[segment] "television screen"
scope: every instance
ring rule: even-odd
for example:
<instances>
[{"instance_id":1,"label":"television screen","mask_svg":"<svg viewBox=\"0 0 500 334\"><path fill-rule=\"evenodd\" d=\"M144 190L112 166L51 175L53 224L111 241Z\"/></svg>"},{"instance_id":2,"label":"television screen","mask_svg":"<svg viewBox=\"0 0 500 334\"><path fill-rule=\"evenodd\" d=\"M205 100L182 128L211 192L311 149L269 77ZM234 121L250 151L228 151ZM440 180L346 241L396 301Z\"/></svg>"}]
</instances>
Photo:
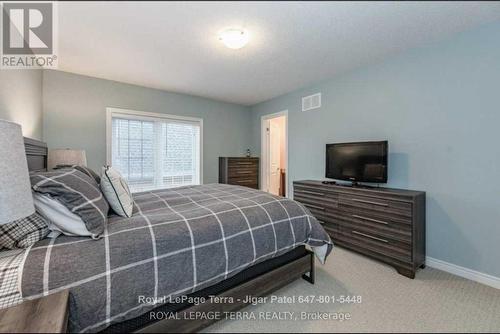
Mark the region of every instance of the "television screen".
<instances>
[{"instance_id":1,"label":"television screen","mask_svg":"<svg viewBox=\"0 0 500 334\"><path fill-rule=\"evenodd\" d=\"M326 177L341 180L347 180L355 182L366 182L387 183L388 151L388 141L379 141L377 142L364 142L348 143L326 144Z\"/></svg>"}]
</instances>

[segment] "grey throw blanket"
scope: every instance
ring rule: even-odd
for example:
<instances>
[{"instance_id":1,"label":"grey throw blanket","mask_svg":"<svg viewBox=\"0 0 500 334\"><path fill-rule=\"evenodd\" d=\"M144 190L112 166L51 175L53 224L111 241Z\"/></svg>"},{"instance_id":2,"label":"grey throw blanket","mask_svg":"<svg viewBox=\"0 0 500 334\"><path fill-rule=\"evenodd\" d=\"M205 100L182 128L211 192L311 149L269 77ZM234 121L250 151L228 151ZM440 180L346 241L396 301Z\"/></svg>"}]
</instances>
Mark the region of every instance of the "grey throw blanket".
<instances>
[{"instance_id":1,"label":"grey throw blanket","mask_svg":"<svg viewBox=\"0 0 500 334\"><path fill-rule=\"evenodd\" d=\"M102 239L94 241L90 238L64 237L42 240L30 249L24 262L21 285L23 298L33 298L70 288L70 305L69 330L73 332L96 332L112 324L136 317L159 305L140 303L140 296L155 298L168 298L191 293L222 281L255 264L280 255L300 245L310 245L323 262L331 250L332 244L328 235L306 208L293 200L278 197L253 189L236 186L213 184L209 185L186 187L135 194L134 215L130 218L111 216Z\"/></svg>"}]
</instances>

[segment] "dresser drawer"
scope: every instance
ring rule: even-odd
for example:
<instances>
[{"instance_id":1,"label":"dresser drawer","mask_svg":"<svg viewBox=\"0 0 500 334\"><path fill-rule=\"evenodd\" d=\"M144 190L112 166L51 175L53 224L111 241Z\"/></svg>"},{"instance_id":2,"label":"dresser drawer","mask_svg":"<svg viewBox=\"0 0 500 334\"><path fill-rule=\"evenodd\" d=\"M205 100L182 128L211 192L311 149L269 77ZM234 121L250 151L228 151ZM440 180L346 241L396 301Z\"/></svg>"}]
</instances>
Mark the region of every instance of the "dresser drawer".
<instances>
[{"instance_id":1,"label":"dresser drawer","mask_svg":"<svg viewBox=\"0 0 500 334\"><path fill-rule=\"evenodd\" d=\"M231 178L236 178L249 176L253 177L257 177L258 173L258 169L257 168L253 169L245 169L241 168L243 169L229 169L228 172L228 177Z\"/></svg>"},{"instance_id":2,"label":"dresser drawer","mask_svg":"<svg viewBox=\"0 0 500 334\"><path fill-rule=\"evenodd\" d=\"M242 185L251 184L255 184L257 183L257 179L255 178L241 177L243 178L229 178L228 183L229 184Z\"/></svg>"},{"instance_id":3,"label":"dresser drawer","mask_svg":"<svg viewBox=\"0 0 500 334\"><path fill-rule=\"evenodd\" d=\"M294 195L294 199L302 204L311 210L330 211L338 207L338 202L329 198L325 197L320 199L315 198L308 194L302 193L297 193L297 191Z\"/></svg>"},{"instance_id":4,"label":"dresser drawer","mask_svg":"<svg viewBox=\"0 0 500 334\"><path fill-rule=\"evenodd\" d=\"M388 225L377 223L370 221L361 220L351 217L342 215L335 212L323 210L313 206L306 206L315 218L324 223L324 226L333 225L340 227L346 230L358 230L378 237L391 239L396 241L400 241L410 245L412 240L412 231L410 226L406 225L398 225L391 223Z\"/></svg>"},{"instance_id":5,"label":"dresser drawer","mask_svg":"<svg viewBox=\"0 0 500 334\"><path fill-rule=\"evenodd\" d=\"M370 226L374 228L381 228L391 230L396 233L400 231L407 234L412 231L411 222L411 217L400 216L392 214L372 212L368 210L351 210L341 207L338 200L330 197L317 197L308 193L295 192L294 199L302 204L311 211L313 215L329 216L328 219L332 220L339 219L350 222L354 225Z\"/></svg>"},{"instance_id":6,"label":"dresser drawer","mask_svg":"<svg viewBox=\"0 0 500 334\"><path fill-rule=\"evenodd\" d=\"M299 185L295 184L294 187L294 198L295 200L295 196L299 196L313 198L317 200L320 200L325 198L329 199L333 201L338 201L339 195L338 197L338 193L325 190L320 188L316 188Z\"/></svg>"},{"instance_id":7,"label":"dresser drawer","mask_svg":"<svg viewBox=\"0 0 500 334\"><path fill-rule=\"evenodd\" d=\"M373 233L358 228L354 229L347 229L342 227L338 238L342 238L346 241L359 247L390 257L403 261L410 262L412 261L412 253L411 244Z\"/></svg>"},{"instance_id":8,"label":"dresser drawer","mask_svg":"<svg viewBox=\"0 0 500 334\"><path fill-rule=\"evenodd\" d=\"M367 222L363 220L352 219L351 217L346 217L339 215L335 217L336 222L342 226L347 230L356 230L360 232L364 232L377 237L391 239L396 241L400 241L410 245L412 241L412 230L408 228L400 228L399 226L383 225L377 223Z\"/></svg>"},{"instance_id":9,"label":"dresser drawer","mask_svg":"<svg viewBox=\"0 0 500 334\"><path fill-rule=\"evenodd\" d=\"M367 248L361 247L354 243L349 242L346 238L343 239L336 238L335 237L333 241L335 245L352 250L359 253L378 260L391 265L397 268L403 268L412 269L412 262L407 260L404 256L403 258L396 256L387 256L377 251L373 251Z\"/></svg>"},{"instance_id":10,"label":"dresser drawer","mask_svg":"<svg viewBox=\"0 0 500 334\"><path fill-rule=\"evenodd\" d=\"M228 178L229 182L233 181L246 180L251 180L256 181L257 179L255 174L241 174L243 175L232 176Z\"/></svg>"},{"instance_id":11,"label":"dresser drawer","mask_svg":"<svg viewBox=\"0 0 500 334\"><path fill-rule=\"evenodd\" d=\"M243 158L239 159L230 159L228 160L228 164L229 168L236 168L247 167L258 166L259 163L258 160L252 159L248 159Z\"/></svg>"},{"instance_id":12,"label":"dresser drawer","mask_svg":"<svg viewBox=\"0 0 500 334\"><path fill-rule=\"evenodd\" d=\"M381 197L376 198L365 196L347 194L339 197L339 207L346 210L354 210L360 212L364 212L366 216L371 214L378 215L382 214L387 215L398 215L402 217L412 218L412 203L407 202L385 199Z\"/></svg>"},{"instance_id":13,"label":"dresser drawer","mask_svg":"<svg viewBox=\"0 0 500 334\"><path fill-rule=\"evenodd\" d=\"M258 166L259 165L250 165L234 166L228 165L228 172L229 174L233 174L236 172L243 172L248 173L252 172L253 173L257 173L259 169Z\"/></svg>"},{"instance_id":14,"label":"dresser drawer","mask_svg":"<svg viewBox=\"0 0 500 334\"><path fill-rule=\"evenodd\" d=\"M344 220L351 221L353 224L358 225L372 226L374 228L381 228L390 229L396 231L401 231L412 232L412 224L411 217L400 216L392 214L383 213L379 213L361 210L348 210L339 207L335 212L339 218Z\"/></svg>"},{"instance_id":15,"label":"dresser drawer","mask_svg":"<svg viewBox=\"0 0 500 334\"><path fill-rule=\"evenodd\" d=\"M333 239L339 237L339 232L340 234L341 229L340 225L334 223L328 222L323 221L318 219L318 222L322 225L325 230Z\"/></svg>"}]
</instances>

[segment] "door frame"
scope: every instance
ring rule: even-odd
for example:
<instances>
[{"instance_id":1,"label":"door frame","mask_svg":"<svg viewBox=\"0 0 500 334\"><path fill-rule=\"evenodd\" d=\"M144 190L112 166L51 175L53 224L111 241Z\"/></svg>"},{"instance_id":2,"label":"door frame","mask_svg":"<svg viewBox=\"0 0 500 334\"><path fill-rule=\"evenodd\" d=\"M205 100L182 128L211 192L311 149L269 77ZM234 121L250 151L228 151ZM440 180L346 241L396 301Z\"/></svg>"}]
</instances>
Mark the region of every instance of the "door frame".
<instances>
[{"instance_id":1,"label":"door frame","mask_svg":"<svg viewBox=\"0 0 500 334\"><path fill-rule=\"evenodd\" d=\"M285 186L285 197L289 197L289 185L288 181L289 175L288 138L288 110L284 110L279 112L265 115L261 116L261 162L260 189L267 192L268 190L269 162L270 159L269 154L269 143L266 129L266 125L269 120L275 118L283 116L285 117L285 151L286 163Z\"/></svg>"}]
</instances>

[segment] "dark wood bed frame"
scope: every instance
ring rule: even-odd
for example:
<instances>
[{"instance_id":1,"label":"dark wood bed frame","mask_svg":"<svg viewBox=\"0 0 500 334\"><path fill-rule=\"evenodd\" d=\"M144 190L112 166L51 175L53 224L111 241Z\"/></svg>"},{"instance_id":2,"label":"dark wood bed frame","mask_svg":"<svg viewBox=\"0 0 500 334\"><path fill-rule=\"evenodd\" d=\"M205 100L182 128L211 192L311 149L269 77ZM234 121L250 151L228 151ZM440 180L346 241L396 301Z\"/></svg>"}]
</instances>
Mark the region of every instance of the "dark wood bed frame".
<instances>
[{"instance_id":1,"label":"dark wood bed frame","mask_svg":"<svg viewBox=\"0 0 500 334\"><path fill-rule=\"evenodd\" d=\"M47 171L47 165L48 149L46 143L36 140L24 137L24 142L29 171Z\"/></svg>"},{"instance_id":2,"label":"dark wood bed frame","mask_svg":"<svg viewBox=\"0 0 500 334\"><path fill-rule=\"evenodd\" d=\"M222 314L225 312L234 312L248 305L245 301L245 296L260 297L265 296L285 286L301 277L310 283L314 284L315 275L314 258L314 254L308 251L305 255L288 262L252 279L247 280L242 283L221 292L216 296L223 297L232 297L235 303L212 303L208 297L205 303L190 306L182 310L177 312L176 319L168 319L156 321L146 325L137 330L137 332L151 333L160 332L195 332L209 326L217 321L217 319L189 319L190 312L219 312ZM47 170L47 159L48 151L46 143L28 138L24 138L29 171L43 171Z\"/></svg>"}]
</instances>

